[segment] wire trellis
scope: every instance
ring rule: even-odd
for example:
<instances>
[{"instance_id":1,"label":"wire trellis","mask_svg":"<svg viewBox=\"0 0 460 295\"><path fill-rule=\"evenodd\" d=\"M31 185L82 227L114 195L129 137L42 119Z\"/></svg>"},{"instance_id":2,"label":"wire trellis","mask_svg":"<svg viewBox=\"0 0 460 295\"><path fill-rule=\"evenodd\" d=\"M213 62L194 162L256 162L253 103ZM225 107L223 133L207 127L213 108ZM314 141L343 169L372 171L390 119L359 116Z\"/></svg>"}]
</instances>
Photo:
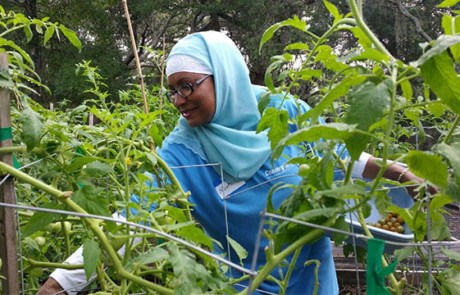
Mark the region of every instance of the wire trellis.
<instances>
[{"instance_id":1,"label":"wire trellis","mask_svg":"<svg viewBox=\"0 0 460 295\"><path fill-rule=\"evenodd\" d=\"M249 287L253 278L257 275L256 262L260 254L258 251L262 236L263 226L267 218L291 222L307 227L320 229L329 233L337 233L346 235L352 238L352 240L359 239L365 241L371 238L361 233L355 233L352 226L350 226L350 231L341 230L336 228L327 227L267 212L261 212L260 219L259 229L256 235L256 242L254 255L252 258L252 264L250 270L232 262L230 257L224 258L188 242L171 234L156 230L148 226L112 217L89 214L84 214L76 212L14 204L2 203L0 201L0 206L14 208L17 210L23 210L38 211L56 214L60 214L83 218L90 218L114 222L127 225L131 228L138 228L178 243L188 248L206 255L217 261L226 265L233 269L237 270L250 276ZM421 242L406 242L386 241L386 244L401 247L409 247L413 246L422 247L450 247L460 245L460 240L444 241L433 241L429 240ZM220 164L210 164L206 165L198 165L169 167L172 169L184 169L200 167L207 167ZM357 273L357 282L359 286L358 263L355 256L355 270ZM21 272L22 282L24 282L23 266L22 261L22 253L20 249L21 261ZM19 168L23 169L39 163L42 159ZM229 197L242 193L242 191L223 197L224 204ZM225 213L226 232L228 235L228 223L227 216ZM9 175L6 175L0 182L1 186ZM227 254L231 253L229 244L227 244ZM278 180L292 175L277 177ZM246 190L253 189L262 184L259 184ZM221 168L221 177L223 180L223 172ZM18 226L18 234L20 238L20 229ZM353 243L356 252L356 243ZM17 213L18 223L19 225L19 218ZM22 288L23 292L24 295L24 288Z\"/></svg>"}]
</instances>

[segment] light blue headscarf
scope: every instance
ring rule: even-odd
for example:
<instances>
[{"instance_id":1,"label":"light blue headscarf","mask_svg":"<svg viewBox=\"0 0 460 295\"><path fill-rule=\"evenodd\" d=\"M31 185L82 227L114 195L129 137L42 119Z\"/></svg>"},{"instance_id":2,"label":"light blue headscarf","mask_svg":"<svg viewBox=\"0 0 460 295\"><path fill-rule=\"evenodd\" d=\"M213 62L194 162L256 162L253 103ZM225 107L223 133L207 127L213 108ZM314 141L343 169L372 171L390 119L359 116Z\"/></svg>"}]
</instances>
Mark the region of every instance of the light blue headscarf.
<instances>
[{"instance_id":1,"label":"light blue headscarf","mask_svg":"<svg viewBox=\"0 0 460 295\"><path fill-rule=\"evenodd\" d=\"M210 163L221 163L224 171L224 178L228 183L240 180L245 180L253 176L268 158L271 152L266 132L260 133L255 132L260 116L257 106L258 98L264 91L261 87L253 86L250 81L248 68L242 55L232 40L222 33L213 31L190 34L178 42L173 48L168 58L176 54L192 56L211 69L215 85L216 99L216 110L213 118L210 123L192 128L187 123L184 117L180 117L178 126L168 137L165 141L166 145L172 143L182 144ZM215 170L220 174L220 168L216 166Z\"/></svg>"}]
</instances>

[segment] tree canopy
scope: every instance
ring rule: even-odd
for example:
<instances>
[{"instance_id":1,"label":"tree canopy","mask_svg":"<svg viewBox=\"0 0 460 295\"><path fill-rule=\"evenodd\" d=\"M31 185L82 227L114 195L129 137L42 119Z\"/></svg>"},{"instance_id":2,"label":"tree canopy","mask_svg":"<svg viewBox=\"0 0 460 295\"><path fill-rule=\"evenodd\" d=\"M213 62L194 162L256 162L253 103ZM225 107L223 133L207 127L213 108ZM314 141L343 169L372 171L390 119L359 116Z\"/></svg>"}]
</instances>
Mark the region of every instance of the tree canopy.
<instances>
[{"instance_id":1,"label":"tree canopy","mask_svg":"<svg viewBox=\"0 0 460 295\"><path fill-rule=\"evenodd\" d=\"M285 44L300 37L292 30L282 30L259 52L260 39L263 33L270 25L294 16L307 19L313 31L317 31L318 35L327 30L330 25L332 18L321 0L301 0L285 1L265 0L247 1L243 0L221 1L198 0L192 1L144 0L129 0L128 4L137 46L147 84L152 85L157 84L162 77L162 60L176 40L191 32L207 30L222 30L227 32L238 45L247 58L253 83L263 84L265 70L270 62L270 57L281 53ZM80 53L68 42L52 42L45 49L39 39L44 37L38 34L26 45L36 66L37 72L42 79L44 84L49 86L51 94L39 89L40 96L33 97L43 105L51 102L70 101L72 106L78 104L85 98L85 79L75 74L75 65L83 60L91 60L93 65L98 67L102 76L106 78L107 92L113 95L135 80L135 64L122 3L117 0L104 1L48 0L5 0L4 9L23 13L28 17L41 19L49 16L49 21L62 23L77 32L84 46ZM405 61L413 60L422 50L418 44L435 38L441 33L440 20L443 12L435 7L439 1L433 0L422 1L418 0L365 0L364 15L371 28L395 57ZM334 36L344 50L354 42L349 36ZM341 13L347 13L349 9L346 1L342 0L330 1L339 8Z\"/></svg>"}]
</instances>

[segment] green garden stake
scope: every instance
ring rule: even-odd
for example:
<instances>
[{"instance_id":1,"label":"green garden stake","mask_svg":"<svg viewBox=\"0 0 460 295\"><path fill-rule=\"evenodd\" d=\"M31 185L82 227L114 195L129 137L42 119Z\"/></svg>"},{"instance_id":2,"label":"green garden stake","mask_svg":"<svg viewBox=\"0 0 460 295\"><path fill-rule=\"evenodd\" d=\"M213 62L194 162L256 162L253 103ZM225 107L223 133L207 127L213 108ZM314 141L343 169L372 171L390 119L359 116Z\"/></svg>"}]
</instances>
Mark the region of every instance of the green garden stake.
<instances>
[{"instance_id":1,"label":"green garden stake","mask_svg":"<svg viewBox=\"0 0 460 295\"><path fill-rule=\"evenodd\" d=\"M12 140L12 128L10 127L6 127L4 128L0 128L0 141L8 140ZM19 162L16 157L12 153L12 163L14 168L19 169L21 166Z\"/></svg>"},{"instance_id":2,"label":"green garden stake","mask_svg":"<svg viewBox=\"0 0 460 295\"><path fill-rule=\"evenodd\" d=\"M5 128L0 128L0 141L2 141L12 139L12 131L11 127L3 127Z\"/></svg>"},{"instance_id":3,"label":"green garden stake","mask_svg":"<svg viewBox=\"0 0 460 295\"><path fill-rule=\"evenodd\" d=\"M396 260L385 268L383 268L382 261L382 257L385 244L385 241L378 239L373 238L368 241L367 252L368 253L367 260L366 283L366 293L369 295L391 295L385 284L385 277L394 272L396 268L397 264L397 260Z\"/></svg>"},{"instance_id":4,"label":"green garden stake","mask_svg":"<svg viewBox=\"0 0 460 295\"><path fill-rule=\"evenodd\" d=\"M21 168L21 164L20 163L14 154L12 156L13 167L17 169Z\"/></svg>"}]
</instances>

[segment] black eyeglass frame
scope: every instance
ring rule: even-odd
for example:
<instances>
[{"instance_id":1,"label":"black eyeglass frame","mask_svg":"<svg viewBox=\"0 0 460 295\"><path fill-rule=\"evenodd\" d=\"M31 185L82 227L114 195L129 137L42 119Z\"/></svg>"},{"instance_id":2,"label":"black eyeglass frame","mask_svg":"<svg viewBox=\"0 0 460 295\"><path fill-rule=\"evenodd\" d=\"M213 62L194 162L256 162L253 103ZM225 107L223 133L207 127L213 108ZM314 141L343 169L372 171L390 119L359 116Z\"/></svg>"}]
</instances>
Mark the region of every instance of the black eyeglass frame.
<instances>
[{"instance_id":1,"label":"black eyeglass frame","mask_svg":"<svg viewBox=\"0 0 460 295\"><path fill-rule=\"evenodd\" d=\"M212 76L213 75L209 74L197 80L193 83L185 83L181 85L176 89L171 90L167 93L168 95L167 96L168 100L172 103L174 103L176 94L182 97L182 98L186 98L190 96L193 92L195 87L198 86L208 78ZM185 95L181 93L183 89L187 89L187 91L191 91L189 93Z\"/></svg>"}]
</instances>

